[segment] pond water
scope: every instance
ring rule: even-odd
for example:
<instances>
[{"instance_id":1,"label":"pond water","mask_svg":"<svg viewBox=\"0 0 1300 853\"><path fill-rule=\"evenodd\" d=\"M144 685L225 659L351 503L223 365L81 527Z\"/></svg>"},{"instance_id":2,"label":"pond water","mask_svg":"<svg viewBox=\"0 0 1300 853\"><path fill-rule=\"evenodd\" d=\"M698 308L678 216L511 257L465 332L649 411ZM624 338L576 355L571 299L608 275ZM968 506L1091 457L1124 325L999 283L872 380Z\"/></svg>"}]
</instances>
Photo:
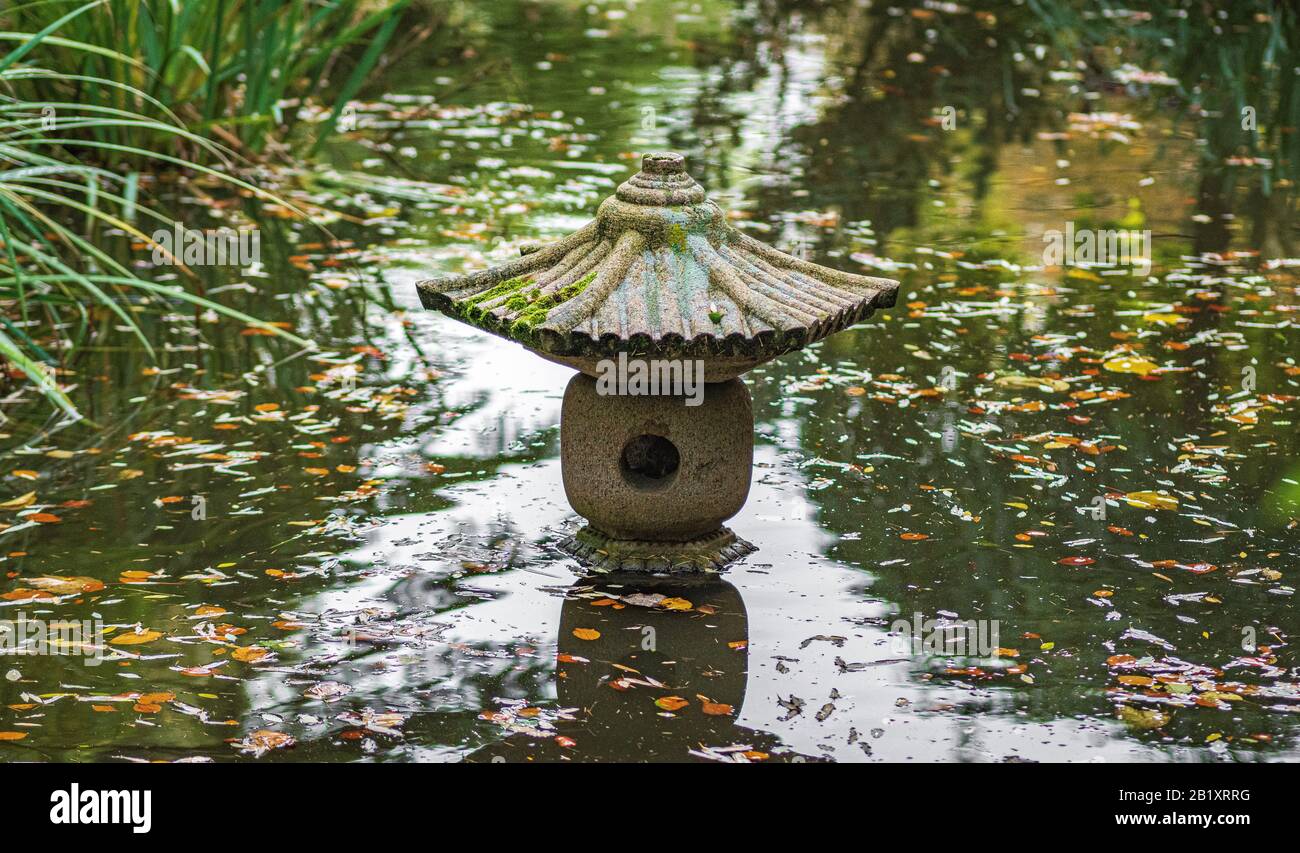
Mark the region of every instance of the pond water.
<instances>
[{"instance_id":1,"label":"pond water","mask_svg":"<svg viewBox=\"0 0 1300 853\"><path fill-rule=\"evenodd\" d=\"M21 396L8 407L0 618L95 624L95 653L0 659L0 760L702 760L725 761L1295 760L1300 684L1294 652L1300 473L1296 424L1298 283L1286 264L1263 263L1252 249L1286 240L1291 224L1225 184L1161 83L1103 84L1037 56L1014 13L994 21L966 12L893 13L856 3L484 4L456 23L471 52L408 55L386 80L391 95L358 105L358 129L326 150L323 166L273 182L330 228L336 241L270 207L173 199L192 228L231 222L242 205L260 228L262 262L249 270L205 269L207 293L318 342L317 352L203 317L139 311L163 342L156 365L124 335L104 337L62 377L94 422L41 433L45 409ZM572 231L655 148L685 152L692 172L754 237L834 267L901 279L898 304L861 326L748 374L757 423L752 495L730 526L760 549L718 578L697 582L589 578L555 546L582 523L564 501L558 458L559 400L571 371L420 307L413 286L429 274L502 262L527 241ZM1044 265L1042 234L1072 227L1150 229L1154 264ZM916 653L895 623L974 621L997 634L983 654Z\"/></svg>"}]
</instances>

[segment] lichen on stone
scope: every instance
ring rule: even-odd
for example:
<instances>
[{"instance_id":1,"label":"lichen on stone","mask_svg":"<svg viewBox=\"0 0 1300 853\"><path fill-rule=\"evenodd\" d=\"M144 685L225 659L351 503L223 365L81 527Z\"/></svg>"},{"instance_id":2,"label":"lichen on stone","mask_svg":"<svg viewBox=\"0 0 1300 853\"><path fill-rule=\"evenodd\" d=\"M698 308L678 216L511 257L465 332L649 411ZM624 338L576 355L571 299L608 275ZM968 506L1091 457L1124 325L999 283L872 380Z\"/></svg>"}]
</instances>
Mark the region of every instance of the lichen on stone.
<instances>
[{"instance_id":1,"label":"lichen on stone","mask_svg":"<svg viewBox=\"0 0 1300 853\"><path fill-rule=\"evenodd\" d=\"M668 245L677 251L685 251L687 247L687 232L684 226L679 223L670 223L665 232Z\"/></svg>"}]
</instances>

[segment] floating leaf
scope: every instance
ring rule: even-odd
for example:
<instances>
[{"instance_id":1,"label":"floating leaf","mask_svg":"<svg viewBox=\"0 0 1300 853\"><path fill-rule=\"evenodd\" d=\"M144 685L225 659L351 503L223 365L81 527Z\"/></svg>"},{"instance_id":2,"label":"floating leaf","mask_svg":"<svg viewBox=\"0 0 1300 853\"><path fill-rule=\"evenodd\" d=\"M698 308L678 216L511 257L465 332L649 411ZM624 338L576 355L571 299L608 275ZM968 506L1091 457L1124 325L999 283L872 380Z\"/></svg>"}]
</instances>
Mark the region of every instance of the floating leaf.
<instances>
[{"instance_id":1,"label":"floating leaf","mask_svg":"<svg viewBox=\"0 0 1300 853\"><path fill-rule=\"evenodd\" d=\"M669 711L676 711L688 705L689 701L679 696L666 696L655 699L655 705L664 710Z\"/></svg>"},{"instance_id":2,"label":"floating leaf","mask_svg":"<svg viewBox=\"0 0 1300 853\"><path fill-rule=\"evenodd\" d=\"M1125 494L1125 498L1129 505L1145 509L1170 510L1178 509L1179 503L1178 498L1163 491L1137 491Z\"/></svg>"},{"instance_id":3,"label":"floating leaf","mask_svg":"<svg viewBox=\"0 0 1300 853\"><path fill-rule=\"evenodd\" d=\"M572 632L573 636L582 640L592 641L600 638L601 634L598 630L589 628L575 628Z\"/></svg>"},{"instance_id":4,"label":"floating leaf","mask_svg":"<svg viewBox=\"0 0 1300 853\"><path fill-rule=\"evenodd\" d=\"M164 636L160 631L144 629L146 630L135 631L129 632L112 638L109 642L114 645L131 645L142 644L152 642Z\"/></svg>"},{"instance_id":5,"label":"floating leaf","mask_svg":"<svg viewBox=\"0 0 1300 853\"><path fill-rule=\"evenodd\" d=\"M348 685L332 681L322 681L308 688L303 694L307 698L319 699L327 702L336 700L351 692L352 688Z\"/></svg>"},{"instance_id":6,"label":"floating leaf","mask_svg":"<svg viewBox=\"0 0 1300 853\"><path fill-rule=\"evenodd\" d=\"M1120 707L1119 712L1120 719L1133 728L1142 729L1153 729L1162 727L1170 721L1172 715L1157 709L1139 709L1125 705Z\"/></svg>"},{"instance_id":7,"label":"floating leaf","mask_svg":"<svg viewBox=\"0 0 1300 853\"><path fill-rule=\"evenodd\" d=\"M1104 362L1102 366L1109 371L1144 376L1159 368L1159 365L1146 359L1138 357L1121 356Z\"/></svg>"},{"instance_id":8,"label":"floating leaf","mask_svg":"<svg viewBox=\"0 0 1300 853\"><path fill-rule=\"evenodd\" d=\"M1056 392L1063 392L1069 390L1069 384L1063 380L1040 377L1013 374L1000 377L994 381L994 385L1001 388L1017 390L1036 390Z\"/></svg>"},{"instance_id":9,"label":"floating leaf","mask_svg":"<svg viewBox=\"0 0 1300 853\"><path fill-rule=\"evenodd\" d=\"M1147 313L1142 316L1144 322L1160 325L1176 325L1181 323L1190 322L1188 319L1178 314L1170 313Z\"/></svg>"},{"instance_id":10,"label":"floating leaf","mask_svg":"<svg viewBox=\"0 0 1300 853\"><path fill-rule=\"evenodd\" d=\"M0 503L0 509L9 510L22 509L36 502L36 491L31 491L19 497Z\"/></svg>"},{"instance_id":11,"label":"floating leaf","mask_svg":"<svg viewBox=\"0 0 1300 853\"><path fill-rule=\"evenodd\" d=\"M260 756L272 750L290 748L296 744L295 738L287 734L270 730L258 730L249 734L241 741L234 744L240 751Z\"/></svg>"},{"instance_id":12,"label":"floating leaf","mask_svg":"<svg viewBox=\"0 0 1300 853\"><path fill-rule=\"evenodd\" d=\"M100 581L93 578L77 576L44 576L23 580L28 586L58 595L65 595L94 592L104 589L104 584Z\"/></svg>"},{"instance_id":13,"label":"floating leaf","mask_svg":"<svg viewBox=\"0 0 1300 853\"><path fill-rule=\"evenodd\" d=\"M258 646L246 646L237 648L231 653L231 657L238 661L252 663L260 660L270 654L269 650Z\"/></svg>"}]
</instances>

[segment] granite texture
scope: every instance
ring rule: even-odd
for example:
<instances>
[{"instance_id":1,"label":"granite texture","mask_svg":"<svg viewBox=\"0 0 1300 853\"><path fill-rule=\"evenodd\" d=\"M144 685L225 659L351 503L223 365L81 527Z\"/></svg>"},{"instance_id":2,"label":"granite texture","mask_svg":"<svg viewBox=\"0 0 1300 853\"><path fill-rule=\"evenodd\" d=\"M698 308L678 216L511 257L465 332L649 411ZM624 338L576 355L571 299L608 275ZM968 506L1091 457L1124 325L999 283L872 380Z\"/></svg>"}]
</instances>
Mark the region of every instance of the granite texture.
<instances>
[{"instance_id":1,"label":"granite texture","mask_svg":"<svg viewBox=\"0 0 1300 853\"><path fill-rule=\"evenodd\" d=\"M717 533L723 522L740 510L749 494L753 449L753 414L748 390L740 379L705 385L702 405L688 407L681 396L601 396L593 379L580 373L571 378L564 395L561 417L561 461L564 490L572 507L598 531L616 539L683 543Z\"/></svg>"}]
</instances>

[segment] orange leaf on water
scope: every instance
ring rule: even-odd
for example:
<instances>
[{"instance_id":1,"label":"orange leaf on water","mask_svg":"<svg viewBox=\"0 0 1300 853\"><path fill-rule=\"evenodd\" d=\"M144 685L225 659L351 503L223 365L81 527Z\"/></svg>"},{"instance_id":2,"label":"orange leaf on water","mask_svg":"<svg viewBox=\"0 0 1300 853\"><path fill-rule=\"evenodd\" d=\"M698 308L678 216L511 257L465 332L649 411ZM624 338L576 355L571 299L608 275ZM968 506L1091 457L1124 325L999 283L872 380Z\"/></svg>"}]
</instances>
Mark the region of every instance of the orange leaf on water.
<instances>
[{"instance_id":1,"label":"orange leaf on water","mask_svg":"<svg viewBox=\"0 0 1300 853\"><path fill-rule=\"evenodd\" d=\"M252 663L262 659L270 653L267 649L256 646L247 646L245 647L240 647L231 653L231 657L242 662L247 662Z\"/></svg>"}]
</instances>

